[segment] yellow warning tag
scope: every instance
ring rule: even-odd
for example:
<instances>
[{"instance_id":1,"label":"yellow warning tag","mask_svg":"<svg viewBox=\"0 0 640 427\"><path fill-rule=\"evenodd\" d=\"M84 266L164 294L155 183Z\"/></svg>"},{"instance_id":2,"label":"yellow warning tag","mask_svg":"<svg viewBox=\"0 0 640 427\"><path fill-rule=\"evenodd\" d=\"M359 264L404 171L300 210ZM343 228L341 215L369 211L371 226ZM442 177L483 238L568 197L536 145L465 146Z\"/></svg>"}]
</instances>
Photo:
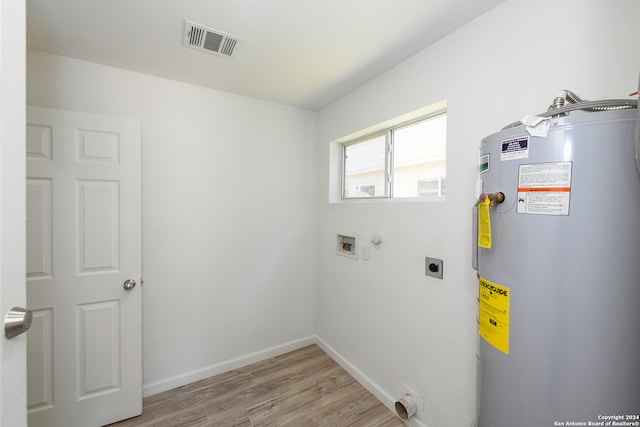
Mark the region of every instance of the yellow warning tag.
<instances>
[{"instance_id":1,"label":"yellow warning tag","mask_svg":"<svg viewBox=\"0 0 640 427\"><path fill-rule=\"evenodd\" d=\"M478 235L478 246L484 248L491 249L491 232L490 215L489 208L490 202L489 198L485 196L484 199L478 205L479 230Z\"/></svg>"},{"instance_id":2,"label":"yellow warning tag","mask_svg":"<svg viewBox=\"0 0 640 427\"><path fill-rule=\"evenodd\" d=\"M509 355L509 332L510 310L510 289L496 284L483 278L479 278L479 285L480 283L479 323L480 335L489 343L502 352Z\"/></svg>"}]
</instances>

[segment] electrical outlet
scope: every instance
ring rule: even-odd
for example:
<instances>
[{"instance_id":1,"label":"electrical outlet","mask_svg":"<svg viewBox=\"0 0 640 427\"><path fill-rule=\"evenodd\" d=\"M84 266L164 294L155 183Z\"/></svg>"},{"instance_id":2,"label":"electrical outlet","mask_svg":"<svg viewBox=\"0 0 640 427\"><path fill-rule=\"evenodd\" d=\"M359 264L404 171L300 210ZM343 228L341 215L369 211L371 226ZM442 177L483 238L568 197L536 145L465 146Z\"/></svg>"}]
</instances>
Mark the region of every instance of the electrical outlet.
<instances>
[{"instance_id":1,"label":"electrical outlet","mask_svg":"<svg viewBox=\"0 0 640 427\"><path fill-rule=\"evenodd\" d=\"M441 279L443 278L443 260L429 257L425 257L425 274L429 276L435 277Z\"/></svg>"},{"instance_id":2,"label":"electrical outlet","mask_svg":"<svg viewBox=\"0 0 640 427\"><path fill-rule=\"evenodd\" d=\"M361 255L361 259L364 260L369 260L369 245L365 244L363 245L361 245L360 249Z\"/></svg>"}]
</instances>

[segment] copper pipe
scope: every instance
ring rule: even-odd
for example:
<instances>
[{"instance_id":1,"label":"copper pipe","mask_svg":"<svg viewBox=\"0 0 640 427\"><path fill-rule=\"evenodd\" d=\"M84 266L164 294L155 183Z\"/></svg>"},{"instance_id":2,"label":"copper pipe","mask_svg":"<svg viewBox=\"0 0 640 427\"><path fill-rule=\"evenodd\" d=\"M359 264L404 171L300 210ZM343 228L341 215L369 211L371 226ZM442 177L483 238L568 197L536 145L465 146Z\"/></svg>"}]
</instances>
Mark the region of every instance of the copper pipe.
<instances>
[{"instance_id":1,"label":"copper pipe","mask_svg":"<svg viewBox=\"0 0 640 427\"><path fill-rule=\"evenodd\" d=\"M490 201L490 206L495 206L502 203L505 199L505 195L501 192L496 192L498 193L492 193L486 194L486 196Z\"/></svg>"}]
</instances>

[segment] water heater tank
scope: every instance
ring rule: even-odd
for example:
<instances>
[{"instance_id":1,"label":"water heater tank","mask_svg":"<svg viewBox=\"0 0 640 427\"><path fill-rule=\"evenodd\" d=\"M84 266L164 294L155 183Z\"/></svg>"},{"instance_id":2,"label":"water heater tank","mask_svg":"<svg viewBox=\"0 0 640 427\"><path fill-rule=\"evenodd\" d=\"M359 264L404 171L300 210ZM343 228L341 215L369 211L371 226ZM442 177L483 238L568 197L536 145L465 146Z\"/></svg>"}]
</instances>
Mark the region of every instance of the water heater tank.
<instances>
[{"instance_id":1,"label":"water heater tank","mask_svg":"<svg viewBox=\"0 0 640 427\"><path fill-rule=\"evenodd\" d=\"M636 160L636 136L637 108L621 110L549 114L543 118L546 125L531 133L523 124L511 126L482 140L479 155L481 168L479 177L483 193L504 195L502 203L481 203L478 209L488 211L488 224L481 222L479 234L490 233L490 249L485 242L476 251L479 282L479 301L478 402L477 427L626 426L640 426L640 174Z\"/></svg>"}]
</instances>

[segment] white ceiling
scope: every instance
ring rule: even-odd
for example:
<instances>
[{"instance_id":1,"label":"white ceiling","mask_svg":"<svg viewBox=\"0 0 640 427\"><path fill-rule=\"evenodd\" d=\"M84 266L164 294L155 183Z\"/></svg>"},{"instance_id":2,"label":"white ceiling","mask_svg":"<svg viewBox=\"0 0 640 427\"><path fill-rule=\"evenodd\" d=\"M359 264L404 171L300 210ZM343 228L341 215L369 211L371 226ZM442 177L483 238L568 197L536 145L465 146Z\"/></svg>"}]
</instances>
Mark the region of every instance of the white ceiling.
<instances>
[{"instance_id":1,"label":"white ceiling","mask_svg":"<svg viewBox=\"0 0 640 427\"><path fill-rule=\"evenodd\" d=\"M29 48L203 86L311 110L318 110L394 66L505 0L136 0L27 0L27 43ZM243 38L233 60L183 46L184 19Z\"/></svg>"}]
</instances>

